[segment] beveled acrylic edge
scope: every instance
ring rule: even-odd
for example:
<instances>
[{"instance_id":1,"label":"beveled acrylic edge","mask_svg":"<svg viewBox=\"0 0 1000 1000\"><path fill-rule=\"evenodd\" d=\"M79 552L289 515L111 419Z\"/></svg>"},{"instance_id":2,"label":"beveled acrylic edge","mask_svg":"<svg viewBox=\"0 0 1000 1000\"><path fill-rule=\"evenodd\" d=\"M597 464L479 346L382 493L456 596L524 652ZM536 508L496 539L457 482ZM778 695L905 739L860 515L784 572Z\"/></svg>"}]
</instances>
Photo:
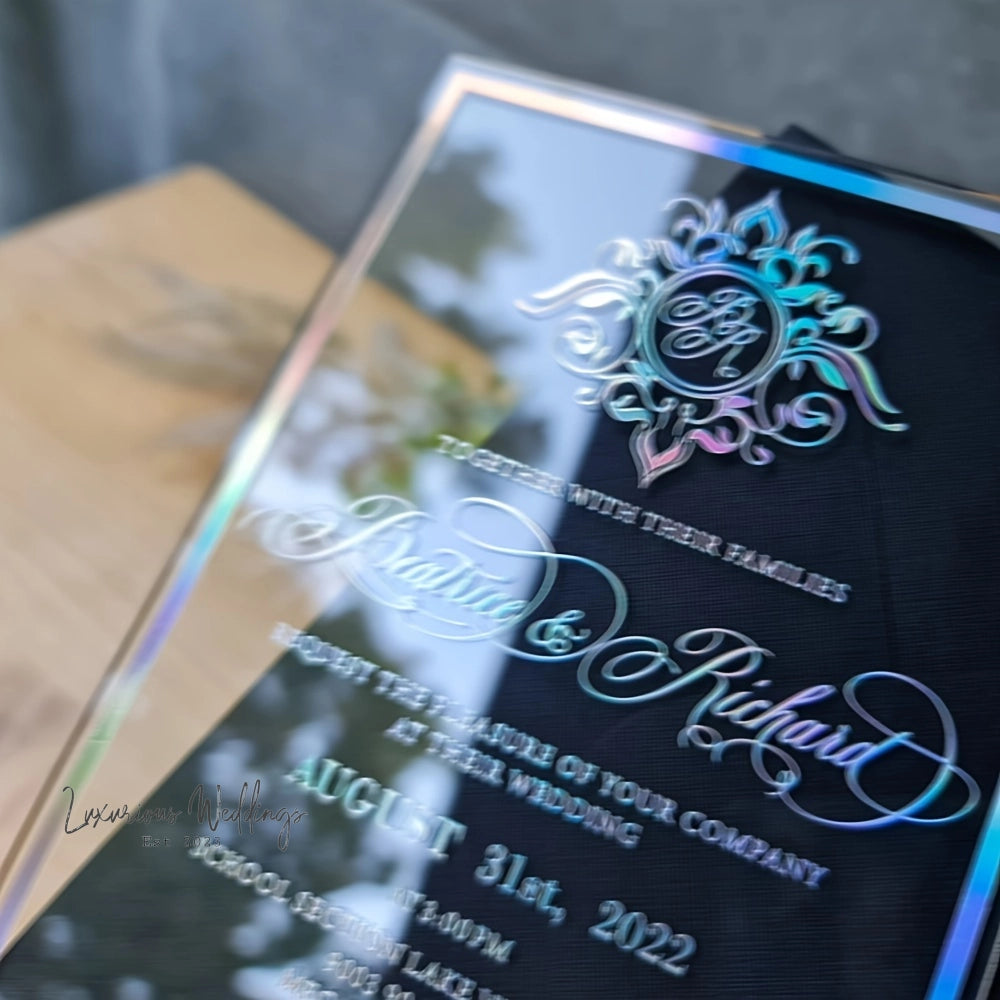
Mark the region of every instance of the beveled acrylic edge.
<instances>
[{"instance_id":1,"label":"beveled acrylic edge","mask_svg":"<svg viewBox=\"0 0 1000 1000\"><path fill-rule=\"evenodd\" d=\"M895 168L812 150L807 153L754 130L711 119L676 107L537 72L518 69L502 63L466 56L453 56L448 64L468 94L481 96L684 149L914 211L1000 235L1000 194L973 191L922 178ZM436 88L428 95L433 99Z\"/></svg>"},{"instance_id":2,"label":"beveled acrylic edge","mask_svg":"<svg viewBox=\"0 0 1000 1000\"><path fill-rule=\"evenodd\" d=\"M468 96L478 96L706 155L944 219L1000 236L1000 196L968 191L869 164L853 166L840 157L801 153L753 131L648 100L468 56L452 56L440 71L425 100L422 121L342 261L323 282L232 446L217 476L79 718L0 868L0 958L12 946L14 922L57 831L57 813L50 789L69 765L69 783L81 788L109 746L238 505L265 458L305 378L342 315L460 103ZM1000 862L1000 780L984 824L925 1000L959 1000L966 983L996 891Z\"/></svg>"}]
</instances>

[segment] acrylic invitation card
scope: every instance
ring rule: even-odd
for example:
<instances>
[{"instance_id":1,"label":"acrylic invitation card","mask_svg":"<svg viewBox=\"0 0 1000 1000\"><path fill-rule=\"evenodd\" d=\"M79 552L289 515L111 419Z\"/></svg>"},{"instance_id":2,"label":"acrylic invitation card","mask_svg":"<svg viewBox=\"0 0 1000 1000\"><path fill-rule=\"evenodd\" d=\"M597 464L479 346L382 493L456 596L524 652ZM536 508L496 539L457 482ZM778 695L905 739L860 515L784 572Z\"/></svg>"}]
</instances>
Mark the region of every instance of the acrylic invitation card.
<instances>
[{"instance_id":1,"label":"acrylic invitation card","mask_svg":"<svg viewBox=\"0 0 1000 1000\"><path fill-rule=\"evenodd\" d=\"M0 963L0 995L312 997L952 998L988 995L998 845L992 640L997 324L1000 314L996 202L862 165L847 165L802 135L774 141L644 103L482 64L457 62L444 74L424 123L355 244L303 325L220 483L124 652L90 727L50 790L50 821L29 832L4 887L7 926L48 857L93 838L92 856ZM163 766L154 749L181 733L192 749Z\"/></svg>"}]
</instances>

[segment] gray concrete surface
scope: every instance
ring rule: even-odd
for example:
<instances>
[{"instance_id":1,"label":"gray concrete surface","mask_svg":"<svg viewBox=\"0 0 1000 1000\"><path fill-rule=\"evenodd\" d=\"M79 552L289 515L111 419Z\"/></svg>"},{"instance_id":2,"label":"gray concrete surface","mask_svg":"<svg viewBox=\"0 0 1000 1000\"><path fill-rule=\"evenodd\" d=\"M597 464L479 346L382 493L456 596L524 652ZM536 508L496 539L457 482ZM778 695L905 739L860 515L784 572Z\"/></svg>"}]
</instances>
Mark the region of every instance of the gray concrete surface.
<instances>
[{"instance_id":1,"label":"gray concrete surface","mask_svg":"<svg viewBox=\"0 0 1000 1000\"><path fill-rule=\"evenodd\" d=\"M12 227L53 208L189 161L214 163L335 247L343 248L415 122L421 96L446 54L457 51L490 56L659 99L775 133L791 121L809 128L847 153L985 190L1000 191L1000 0L236 0L0 0L0 227Z\"/></svg>"}]
</instances>

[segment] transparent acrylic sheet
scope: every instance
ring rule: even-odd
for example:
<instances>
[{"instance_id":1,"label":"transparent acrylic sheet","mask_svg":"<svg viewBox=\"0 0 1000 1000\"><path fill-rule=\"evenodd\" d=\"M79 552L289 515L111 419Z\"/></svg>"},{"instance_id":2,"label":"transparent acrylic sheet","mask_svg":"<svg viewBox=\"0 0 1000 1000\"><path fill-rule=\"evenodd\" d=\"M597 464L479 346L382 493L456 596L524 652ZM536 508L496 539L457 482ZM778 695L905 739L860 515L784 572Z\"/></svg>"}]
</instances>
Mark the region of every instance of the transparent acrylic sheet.
<instances>
[{"instance_id":1,"label":"transparent acrylic sheet","mask_svg":"<svg viewBox=\"0 0 1000 1000\"><path fill-rule=\"evenodd\" d=\"M709 214L712 197L745 167L974 228L984 236L1000 232L1000 211L991 199L801 149L649 104L477 62L456 61L442 74L423 124L350 252L321 293L239 440L228 465L123 648L9 862L3 902L4 936L18 934L107 837L114 835L102 883L115 899L147 880L128 910L137 921L165 905L159 892L177 903L158 926L167 955L139 978L169 996L179 965L194 985L224 975L232 996L283 996L309 979L352 997L368 987L322 957L336 949L381 977L374 995L434 995L431 975L417 979L428 958L364 950L344 921L366 921L401 947L422 917L413 901L432 875L475 887L479 908L451 921L469 933L463 945L437 922L442 964L478 980L473 995L535 996L522 955L588 955L620 978L597 988L662 990L684 996L705 988L706 968L733 931L692 932L682 906L640 910L627 900L634 883L663 879L695 849L664 806L659 826L600 843L618 878L592 913L572 899L565 876L483 857L479 877L450 854L503 842L515 855L517 828L541 814L489 784L489 759L508 782L515 768L612 805L598 790L609 769L576 753L588 731L545 763L546 732L524 728L520 759L478 742L479 784L495 799L494 830L441 822L425 837L360 820L284 778L307 758L344 762L329 780L352 770L448 819L462 782L447 754L474 740L467 719L488 715L510 670L532 669L524 652L564 674L563 713L583 712L577 664L598 639L638 634L629 626L644 587L657 593L686 574L705 574L723 592L747 585L761 602L787 602L788 646L807 605L842 618L834 570L844 554L820 551L809 568L828 593L798 593L724 556L723 538L751 550L758 510L730 528L689 517L699 529L683 551L621 506L616 517L591 507L593 532L622 536L622 562L531 559L496 550L546 551L569 506L561 483L585 482L589 448L608 411L578 404L609 381L585 378L554 351L559 317L545 311L569 291L561 283L583 274L571 291L578 305L610 239L641 241L665 236L664 204L691 195ZM427 587L405 592L355 560L304 558L345 530L352 505L369 496L393 499L353 508L355 534L391 515L413 514L433 524L435 553L472 543L482 580L503 580L508 603L470 618L468 603L427 619ZM190 857L183 838L216 832L188 825L189 793L199 784L231 803L260 777L260 801L310 813L288 826L232 835L224 842L291 883L326 900L311 914L304 898L283 907ZM977 830L948 903L948 920L925 959L927 998L961 997L996 890L995 772L963 828ZM53 978L88 985L75 961L89 940L90 962L120 983L132 982L97 902L87 902L86 886L59 901L0 972L32 982L32 957ZM768 789L745 764L749 823L742 831L770 844L794 841L801 859L809 858L810 822L763 795ZM603 582L602 597L583 617L528 633L538 619L519 613L539 593L537 575L561 569L554 598ZM139 802L182 812L181 827L102 824L73 831L89 806ZM725 469L742 464L725 435L706 438L685 461L684 475L728 489ZM667 509L674 467L640 444L629 456L650 511ZM765 904L791 884L737 860L708 892L718 906L756 913L760 904L726 897L726 884L747 875ZM744 324L732 346L754 354L746 329L761 319L724 300L735 285L767 292L747 278L747 262L711 277L714 305ZM803 859L781 939L840 873ZM204 939L204 918L181 888L192 868L213 900L228 894L215 910L211 944L198 951L180 927ZM771 447L775 469L834 481L840 471L793 447ZM784 211L780 181L765 222L736 219L744 204L704 228L733 238L773 223ZM687 702L662 742L710 785L718 773L701 751L676 747ZM876 374L892 389L854 393L876 409L901 391L884 350ZM742 392L739 354L695 376ZM567 773L553 778L556 759L576 758L599 769L577 788ZM852 407L845 420L878 447L891 434ZM576 827L549 817L568 852L595 848ZM593 349L591 328L579 328L561 342L578 362ZM792 673L798 666L779 638L754 636ZM802 985L770 979L770 962L759 963L771 996ZM521 464L467 459L472 444ZM788 293L771 318L788 327L795 294ZM709 609L687 627L728 626ZM672 644L681 632L668 617L657 634ZM632 398L660 382L644 368ZM662 947L640 929L671 926ZM582 304L604 317L623 300ZM844 494L843 531L853 527L850 496ZM143 837L170 838L173 844L137 848ZM771 556L801 566L805 557L785 550ZM585 995L586 982L567 981L567 996ZM696 792L686 797L688 824L698 812ZM669 575L652 575L646 560L666 563ZM884 338L904 336L880 315ZM318 634L302 648L294 636L300 630ZM826 387L849 389L828 369ZM843 902L845 925L861 900ZM622 453L628 455L630 426L623 420ZM813 220L794 219L784 240ZM831 261L842 247L818 248Z\"/></svg>"}]
</instances>

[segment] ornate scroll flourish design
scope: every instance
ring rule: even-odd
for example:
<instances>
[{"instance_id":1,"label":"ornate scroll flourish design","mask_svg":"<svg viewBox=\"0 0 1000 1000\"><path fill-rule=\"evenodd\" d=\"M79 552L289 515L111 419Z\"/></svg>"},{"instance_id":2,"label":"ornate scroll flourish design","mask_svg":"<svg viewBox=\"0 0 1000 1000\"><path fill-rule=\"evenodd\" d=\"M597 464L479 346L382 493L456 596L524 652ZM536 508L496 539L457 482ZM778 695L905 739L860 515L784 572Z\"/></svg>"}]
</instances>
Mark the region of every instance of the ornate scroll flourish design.
<instances>
[{"instance_id":1,"label":"ornate scroll flourish design","mask_svg":"<svg viewBox=\"0 0 1000 1000\"><path fill-rule=\"evenodd\" d=\"M920 681L895 671L871 670L854 675L838 689L832 684L814 684L776 701L762 696L772 679L759 676L772 652L736 630L714 627L685 632L670 645L652 636L616 636L589 650L578 665L578 685L591 697L612 704L638 704L666 698L698 699L677 735L678 746L706 751L714 764L743 753L770 796L807 820L826 827L845 830L869 830L901 824L933 826L956 822L977 809L982 797L978 783L958 763L958 735L954 719L941 696ZM938 719L920 738L913 731L895 729L873 714L860 695L873 681L891 693L890 704L913 704L921 711ZM848 803L840 816L826 813L834 805L828 790L812 797L808 788L824 765L841 770ZM852 724L836 724L805 716L808 707L838 696L853 714ZM878 766L884 757L904 762L906 778L888 781ZM858 722L877 734L872 741L853 731Z\"/></svg>"},{"instance_id":2,"label":"ornate scroll flourish design","mask_svg":"<svg viewBox=\"0 0 1000 1000\"><path fill-rule=\"evenodd\" d=\"M618 633L628 612L628 594L618 576L596 560L558 551L542 528L517 508L486 497L467 497L458 501L439 519L403 498L385 493L357 499L343 508L323 507L309 510L261 509L248 512L239 527L255 529L261 547L276 557L302 563L332 563L360 594L377 604L400 613L412 628L428 636L462 642L490 641L523 660L546 663L571 661ZM595 612L572 607L544 619L535 616L558 582L571 573L598 579L602 597ZM528 648L508 645L505 638L517 629ZM527 576L539 576L526 596L521 595Z\"/></svg>"},{"instance_id":3,"label":"ornate scroll flourish design","mask_svg":"<svg viewBox=\"0 0 1000 1000\"><path fill-rule=\"evenodd\" d=\"M821 235L813 224L791 233L779 202L780 192L776 191L732 215L721 198L704 203L693 197L674 198L667 206L667 236L642 240L616 239L601 248L594 268L515 304L525 314L540 319L560 317L555 352L560 365L590 383L573 394L580 406L603 409L614 420L635 424L629 444L641 487L686 463L697 449L720 455L735 453L751 466L773 462L772 442L803 448L825 445L841 434L848 412L838 393L849 393L867 422L884 431L904 431L908 425L890 420L899 410L889 401L866 351L878 340L878 320L865 308L845 303L845 296L821 280L829 275L835 256L850 266L861 260L857 248L845 238ZM823 387L796 386L810 370Z\"/></svg>"}]
</instances>

